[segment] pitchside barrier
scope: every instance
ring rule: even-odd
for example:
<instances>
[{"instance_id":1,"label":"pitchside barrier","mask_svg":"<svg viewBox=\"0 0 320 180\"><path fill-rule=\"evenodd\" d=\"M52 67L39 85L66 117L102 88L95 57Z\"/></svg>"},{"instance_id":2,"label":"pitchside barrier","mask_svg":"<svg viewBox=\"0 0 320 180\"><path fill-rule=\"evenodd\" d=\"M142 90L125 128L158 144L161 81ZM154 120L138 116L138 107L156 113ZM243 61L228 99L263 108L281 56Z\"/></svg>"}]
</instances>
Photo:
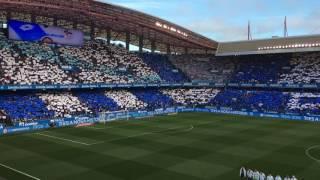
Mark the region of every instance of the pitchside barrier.
<instances>
[{"instance_id":1,"label":"pitchside barrier","mask_svg":"<svg viewBox=\"0 0 320 180\"><path fill-rule=\"evenodd\" d=\"M144 88L151 87L157 87L155 88L164 87L197 88L197 87L220 88L228 87L237 88L243 87L250 88L266 88L289 89L320 89L320 83L316 84L269 84L247 83L226 83L204 82L190 82L188 83L158 83L146 84L142 83L142 84L137 83L133 84L103 84L105 83L97 84L94 83L90 84L79 84L61 85L62 84L47 85L0 85L0 91L23 90L47 90L70 89L99 89L125 88L146 87Z\"/></svg>"},{"instance_id":2,"label":"pitchside barrier","mask_svg":"<svg viewBox=\"0 0 320 180\"><path fill-rule=\"evenodd\" d=\"M21 122L17 123L12 127L5 127L2 125L0 125L0 135L32 131L51 128L55 128L71 126L75 126L83 124L91 124L104 122L108 122L118 120L126 120L143 118L164 115L174 114L184 112L201 112L214 113L227 114L248 116L259 117L263 117L283 119L292 120L303 121L320 122L320 116L304 116L293 114L283 114L272 112L267 113L253 112L244 110L240 111L229 108L217 107L191 108L182 106L178 107L163 109L157 109L153 111L128 111L108 112L102 113L97 117L85 117L87 116L79 117L65 118L49 120L42 120L30 122Z\"/></svg>"}]
</instances>

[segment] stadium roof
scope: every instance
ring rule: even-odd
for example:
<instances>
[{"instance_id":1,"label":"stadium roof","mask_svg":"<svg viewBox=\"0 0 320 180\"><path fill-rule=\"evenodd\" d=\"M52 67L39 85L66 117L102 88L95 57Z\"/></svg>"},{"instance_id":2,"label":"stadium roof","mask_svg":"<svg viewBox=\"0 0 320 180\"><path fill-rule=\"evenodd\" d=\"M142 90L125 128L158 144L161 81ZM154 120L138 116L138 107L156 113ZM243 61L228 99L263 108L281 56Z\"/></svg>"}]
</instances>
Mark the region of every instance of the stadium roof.
<instances>
[{"instance_id":1,"label":"stadium roof","mask_svg":"<svg viewBox=\"0 0 320 180\"><path fill-rule=\"evenodd\" d=\"M270 39L265 39L245 41L219 43L218 49L216 53L217 56L230 56L239 55L262 54L286 53L301 52L320 51L320 35L310 35L308 36L296 36L281 38L277 37Z\"/></svg>"},{"instance_id":2,"label":"stadium roof","mask_svg":"<svg viewBox=\"0 0 320 180\"><path fill-rule=\"evenodd\" d=\"M143 35L145 47L151 49L151 41L155 41L157 44L156 49L162 51L166 51L167 44L171 44L172 52L178 52L183 51L187 48L190 50L215 51L217 47L218 43L201 35L184 28L180 26L150 15L130 9L115 5L100 2L92 0L0 0L0 11L3 11L2 14L7 13L5 17L22 20L28 20L51 25L58 21L57 25L60 26L69 22L78 23L77 28L81 27L85 31L91 31L93 26L95 35L99 36L105 33L105 29L111 29L113 34L113 38L117 37L117 40L124 40L129 31L131 35L131 44L139 45L139 37Z\"/></svg>"}]
</instances>

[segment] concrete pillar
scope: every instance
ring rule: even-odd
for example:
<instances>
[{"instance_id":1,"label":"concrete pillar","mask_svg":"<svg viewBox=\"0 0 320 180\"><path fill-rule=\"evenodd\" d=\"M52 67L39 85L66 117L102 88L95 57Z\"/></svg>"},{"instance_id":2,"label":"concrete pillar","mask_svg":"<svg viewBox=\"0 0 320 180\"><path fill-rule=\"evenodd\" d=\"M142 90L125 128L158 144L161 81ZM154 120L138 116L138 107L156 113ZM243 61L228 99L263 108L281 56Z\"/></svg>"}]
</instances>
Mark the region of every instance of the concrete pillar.
<instances>
[{"instance_id":1,"label":"concrete pillar","mask_svg":"<svg viewBox=\"0 0 320 180\"><path fill-rule=\"evenodd\" d=\"M77 29L77 22L73 22L73 29Z\"/></svg>"},{"instance_id":2,"label":"concrete pillar","mask_svg":"<svg viewBox=\"0 0 320 180\"><path fill-rule=\"evenodd\" d=\"M130 41L131 35L130 37L130 32L126 32L126 48L129 52Z\"/></svg>"},{"instance_id":3,"label":"concrete pillar","mask_svg":"<svg viewBox=\"0 0 320 180\"><path fill-rule=\"evenodd\" d=\"M31 14L31 21L32 23L36 23L36 16L33 14Z\"/></svg>"},{"instance_id":4,"label":"concrete pillar","mask_svg":"<svg viewBox=\"0 0 320 180\"><path fill-rule=\"evenodd\" d=\"M189 49L186 47L185 46L184 52L185 54L189 54L189 51L188 53Z\"/></svg>"},{"instance_id":5,"label":"concrete pillar","mask_svg":"<svg viewBox=\"0 0 320 180\"><path fill-rule=\"evenodd\" d=\"M167 44L167 55L170 55L171 53L171 48L170 44Z\"/></svg>"},{"instance_id":6,"label":"concrete pillar","mask_svg":"<svg viewBox=\"0 0 320 180\"><path fill-rule=\"evenodd\" d=\"M95 27L93 23L92 23L90 27L90 36L91 40L94 40L95 36L95 28L93 27Z\"/></svg>"},{"instance_id":7,"label":"concrete pillar","mask_svg":"<svg viewBox=\"0 0 320 180\"><path fill-rule=\"evenodd\" d=\"M153 39L151 42L151 52L154 53L155 53L156 49L156 43Z\"/></svg>"},{"instance_id":8,"label":"concrete pillar","mask_svg":"<svg viewBox=\"0 0 320 180\"><path fill-rule=\"evenodd\" d=\"M54 18L53 23L53 25L57 27L58 26L58 22L57 18Z\"/></svg>"},{"instance_id":9,"label":"concrete pillar","mask_svg":"<svg viewBox=\"0 0 320 180\"><path fill-rule=\"evenodd\" d=\"M144 45L143 42L144 38L143 35L140 35L139 38L139 53L143 53L143 49Z\"/></svg>"},{"instance_id":10,"label":"concrete pillar","mask_svg":"<svg viewBox=\"0 0 320 180\"><path fill-rule=\"evenodd\" d=\"M107 44L110 45L111 45L111 37L112 39L111 34L111 30L109 27L107 30Z\"/></svg>"},{"instance_id":11,"label":"concrete pillar","mask_svg":"<svg viewBox=\"0 0 320 180\"><path fill-rule=\"evenodd\" d=\"M11 18L11 11L7 11L6 16L7 23Z\"/></svg>"}]
</instances>

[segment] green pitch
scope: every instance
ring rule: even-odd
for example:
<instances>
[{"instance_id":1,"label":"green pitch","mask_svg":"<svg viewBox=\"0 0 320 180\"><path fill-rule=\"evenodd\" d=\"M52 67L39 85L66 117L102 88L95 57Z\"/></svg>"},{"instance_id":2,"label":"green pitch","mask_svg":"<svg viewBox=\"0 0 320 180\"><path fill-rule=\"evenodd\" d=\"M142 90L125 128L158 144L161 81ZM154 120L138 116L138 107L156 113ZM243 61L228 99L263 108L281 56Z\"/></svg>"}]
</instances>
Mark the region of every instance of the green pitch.
<instances>
[{"instance_id":1,"label":"green pitch","mask_svg":"<svg viewBox=\"0 0 320 180\"><path fill-rule=\"evenodd\" d=\"M318 180L320 176L320 148L320 125L315 123L286 121L237 116L217 115L202 113L186 113L173 116L156 117L149 119L113 122L106 125L102 124L91 127L56 129L31 133L0 137L0 179L17 180L30 179L53 180L137 180L175 180L198 180L202 179L219 180L226 180L239 179L239 167L244 166L281 176L292 175L309 180Z\"/></svg>"}]
</instances>

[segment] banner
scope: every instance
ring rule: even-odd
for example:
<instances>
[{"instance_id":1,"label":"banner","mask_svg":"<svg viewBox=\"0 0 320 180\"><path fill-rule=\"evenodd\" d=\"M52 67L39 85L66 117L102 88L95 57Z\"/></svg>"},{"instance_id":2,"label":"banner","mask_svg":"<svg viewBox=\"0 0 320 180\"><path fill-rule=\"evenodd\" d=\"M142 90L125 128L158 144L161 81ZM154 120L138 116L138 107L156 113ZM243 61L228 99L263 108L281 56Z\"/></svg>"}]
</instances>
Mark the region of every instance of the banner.
<instances>
[{"instance_id":1,"label":"banner","mask_svg":"<svg viewBox=\"0 0 320 180\"><path fill-rule=\"evenodd\" d=\"M36 42L40 42L52 44L59 44L66 45L79 46L83 45L84 41L84 35L81 31L75 30L68 30L57 27L49 26L45 26L33 23L26 22L14 20L9 20L8 24L9 32L9 38L14 40L27 41Z\"/></svg>"}]
</instances>

